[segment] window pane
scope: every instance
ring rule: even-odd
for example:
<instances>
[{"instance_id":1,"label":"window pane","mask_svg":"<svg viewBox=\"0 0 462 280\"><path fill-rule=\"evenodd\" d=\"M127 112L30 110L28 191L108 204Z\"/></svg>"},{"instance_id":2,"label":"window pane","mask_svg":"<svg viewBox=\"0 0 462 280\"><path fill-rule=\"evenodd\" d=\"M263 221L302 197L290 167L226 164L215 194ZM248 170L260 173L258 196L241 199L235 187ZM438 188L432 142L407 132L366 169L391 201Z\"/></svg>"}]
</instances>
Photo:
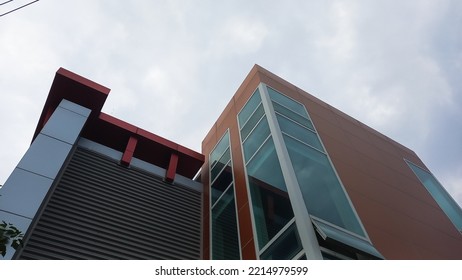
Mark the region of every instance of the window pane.
<instances>
[{"instance_id":1,"label":"window pane","mask_svg":"<svg viewBox=\"0 0 462 280\"><path fill-rule=\"evenodd\" d=\"M262 253L260 259L267 260L289 260L296 256L302 249L301 242L299 238L298 232L294 222L294 224L287 229L271 246Z\"/></svg>"},{"instance_id":2,"label":"window pane","mask_svg":"<svg viewBox=\"0 0 462 280\"><path fill-rule=\"evenodd\" d=\"M209 162L210 160L210 166L212 167L216 164L218 160L229 146L229 139L228 132L226 132L220 141L210 155Z\"/></svg>"},{"instance_id":3,"label":"window pane","mask_svg":"<svg viewBox=\"0 0 462 280\"><path fill-rule=\"evenodd\" d=\"M295 112L307 118L308 118L308 116L305 109L303 105L291 99L280 93L269 87L267 87L271 100L275 101L280 104L281 104Z\"/></svg>"},{"instance_id":4,"label":"window pane","mask_svg":"<svg viewBox=\"0 0 462 280\"><path fill-rule=\"evenodd\" d=\"M252 133L246 140L243 145L244 150L245 162L247 162L261 145L268 136L269 136L270 132L267 120L266 118L263 118Z\"/></svg>"},{"instance_id":5,"label":"window pane","mask_svg":"<svg viewBox=\"0 0 462 280\"><path fill-rule=\"evenodd\" d=\"M355 215L343 189L338 180L328 160L326 155L307 146L285 135L284 140L286 144L303 196L305 203L310 214L362 236L365 236L358 220Z\"/></svg>"},{"instance_id":6,"label":"window pane","mask_svg":"<svg viewBox=\"0 0 462 280\"><path fill-rule=\"evenodd\" d=\"M409 166L414 172L422 183L430 193L438 204L450 219L459 231L462 231L462 210L452 198L445 190L432 174L419 167L415 165L410 162L407 162Z\"/></svg>"},{"instance_id":7,"label":"window pane","mask_svg":"<svg viewBox=\"0 0 462 280\"><path fill-rule=\"evenodd\" d=\"M256 111L254 113L249 119L242 129L241 130L241 140L244 141L244 140L255 126L264 114L264 110L262 104L260 104Z\"/></svg>"},{"instance_id":8,"label":"window pane","mask_svg":"<svg viewBox=\"0 0 462 280\"><path fill-rule=\"evenodd\" d=\"M256 108L261 101L259 90L257 89L253 94L241 111L238 116L239 124L241 128L249 118Z\"/></svg>"},{"instance_id":9,"label":"window pane","mask_svg":"<svg viewBox=\"0 0 462 280\"><path fill-rule=\"evenodd\" d=\"M282 106L277 103L274 102L272 103L275 111L309 128L313 130L314 132L314 128L310 120L309 119L302 116L293 112Z\"/></svg>"},{"instance_id":10,"label":"window pane","mask_svg":"<svg viewBox=\"0 0 462 280\"><path fill-rule=\"evenodd\" d=\"M234 198L234 188L230 187L215 206L212 210L212 259L217 260L227 260L240 259L238 233L236 219L236 212Z\"/></svg>"},{"instance_id":11,"label":"window pane","mask_svg":"<svg viewBox=\"0 0 462 280\"><path fill-rule=\"evenodd\" d=\"M249 185L251 194L254 217L257 233L258 244L260 249L264 247L270 239L274 237L294 216L292 210L282 173L271 137L262 147L252 159L247 166Z\"/></svg>"},{"instance_id":12,"label":"window pane","mask_svg":"<svg viewBox=\"0 0 462 280\"><path fill-rule=\"evenodd\" d=\"M210 181L214 182L213 181L226 164L230 165L230 159L231 159L229 147L226 151L211 170L211 177Z\"/></svg>"},{"instance_id":13,"label":"window pane","mask_svg":"<svg viewBox=\"0 0 462 280\"><path fill-rule=\"evenodd\" d=\"M232 170L230 166L226 166L222 173L217 177L216 181L212 184L211 188L211 192L212 206L215 202L228 187L233 181Z\"/></svg>"},{"instance_id":14,"label":"window pane","mask_svg":"<svg viewBox=\"0 0 462 280\"><path fill-rule=\"evenodd\" d=\"M301 126L278 114L276 114L278 122L282 131L292 136L321 151L324 151L316 133Z\"/></svg>"}]
</instances>

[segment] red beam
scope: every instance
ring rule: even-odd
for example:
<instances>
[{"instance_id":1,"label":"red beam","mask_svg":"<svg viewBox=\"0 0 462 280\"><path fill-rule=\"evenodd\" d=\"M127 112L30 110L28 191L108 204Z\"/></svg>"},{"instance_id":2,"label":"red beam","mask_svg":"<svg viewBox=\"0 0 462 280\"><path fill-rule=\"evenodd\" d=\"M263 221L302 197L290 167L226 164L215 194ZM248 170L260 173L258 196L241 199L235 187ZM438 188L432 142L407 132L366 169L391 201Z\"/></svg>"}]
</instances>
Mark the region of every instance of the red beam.
<instances>
[{"instance_id":1,"label":"red beam","mask_svg":"<svg viewBox=\"0 0 462 280\"><path fill-rule=\"evenodd\" d=\"M178 154L174 153L172 153L170 159L169 166L166 172L166 175L165 180L170 183L174 181L175 176L178 163Z\"/></svg>"},{"instance_id":2,"label":"red beam","mask_svg":"<svg viewBox=\"0 0 462 280\"><path fill-rule=\"evenodd\" d=\"M129 166L133 156L136 146L138 141L136 137L130 136L130 137L125 150L122 157L121 162L121 164L128 167Z\"/></svg>"}]
</instances>

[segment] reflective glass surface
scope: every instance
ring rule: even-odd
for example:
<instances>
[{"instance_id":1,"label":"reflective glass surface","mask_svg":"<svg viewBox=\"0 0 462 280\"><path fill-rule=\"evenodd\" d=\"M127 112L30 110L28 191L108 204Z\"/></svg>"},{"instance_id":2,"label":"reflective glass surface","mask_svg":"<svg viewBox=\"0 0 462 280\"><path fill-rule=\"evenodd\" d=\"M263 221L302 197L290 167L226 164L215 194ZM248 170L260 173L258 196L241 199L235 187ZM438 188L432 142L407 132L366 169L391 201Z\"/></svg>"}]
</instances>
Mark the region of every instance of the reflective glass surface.
<instances>
[{"instance_id":1,"label":"reflective glass surface","mask_svg":"<svg viewBox=\"0 0 462 280\"><path fill-rule=\"evenodd\" d=\"M318 138L317 134L310 130L284 117L278 114L276 114L278 122L282 132L292 136L301 141L321 151L325 151L324 150Z\"/></svg>"},{"instance_id":2,"label":"reflective glass surface","mask_svg":"<svg viewBox=\"0 0 462 280\"><path fill-rule=\"evenodd\" d=\"M229 137L229 132L227 131L211 153L209 164L211 189L210 187L212 211L211 220L211 251L212 259L240 259L240 249L238 232L237 227L237 220L234 194L233 173L231 163L231 157Z\"/></svg>"},{"instance_id":3,"label":"reflective glass surface","mask_svg":"<svg viewBox=\"0 0 462 280\"><path fill-rule=\"evenodd\" d=\"M260 104L256 111L254 113L248 120L245 124L243 128L241 130L241 139L243 140L247 137L250 132L261 118L264 114L264 110L262 104Z\"/></svg>"},{"instance_id":4,"label":"reflective glass surface","mask_svg":"<svg viewBox=\"0 0 462 280\"><path fill-rule=\"evenodd\" d=\"M232 170L230 166L226 166L224 169L213 183L211 186L212 206L215 202L228 187L233 181Z\"/></svg>"},{"instance_id":5,"label":"reflective glass surface","mask_svg":"<svg viewBox=\"0 0 462 280\"><path fill-rule=\"evenodd\" d=\"M238 234L237 230L236 215L233 187L230 187L215 206L212 210L212 259L217 260L227 260L240 259Z\"/></svg>"},{"instance_id":6,"label":"reflective glass surface","mask_svg":"<svg viewBox=\"0 0 462 280\"><path fill-rule=\"evenodd\" d=\"M231 157L229 147L223 154L221 158L219 159L211 170L211 179L210 179L213 183L213 181L221 170L223 169L225 165L230 164L230 159Z\"/></svg>"},{"instance_id":7,"label":"reflective glass surface","mask_svg":"<svg viewBox=\"0 0 462 280\"><path fill-rule=\"evenodd\" d=\"M344 191L338 180L332 167L326 155L289 137L284 135L284 138L295 173L303 195L304 200L310 214L362 236L365 235L356 216L353 211Z\"/></svg>"},{"instance_id":8,"label":"reflective glass surface","mask_svg":"<svg viewBox=\"0 0 462 280\"><path fill-rule=\"evenodd\" d=\"M241 111L239 114L238 119L240 127L242 128L251 115L255 110L261 101L259 90L257 89L253 94Z\"/></svg>"},{"instance_id":9,"label":"reflective glass surface","mask_svg":"<svg viewBox=\"0 0 462 280\"><path fill-rule=\"evenodd\" d=\"M260 259L267 260L289 260L295 257L302 249L301 242L294 222L277 240L262 253Z\"/></svg>"},{"instance_id":10,"label":"reflective glass surface","mask_svg":"<svg viewBox=\"0 0 462 280\"><path fill-rule=\"evenodd\" d=\"M299 123L304 126L309 128L314 131L314 128L310 120L306 117L304 117L286 108L275 102L272 102L275 111Z\"/></svg>"},{"instance_id":11,"label":"reflective glass surface","mask_svg":"<svg viewBox=\"0 0 462 280\"><path fill-rule=\"evenodd\" d=\"M406 161L408 165L413 171L441 208L446 214L450 219L459 231L462 231L462 210L432 174L428 172L414 164L410 162Z\"/></svg>"},{"instance_id":12,"label":"reflective glass surface","mask_svg":"<svg viewBox=\"0 0 462 280\"><path fill-rule=\"evenodd\" d=\"M226 132L220 141L216 146L210 155L209 161L211 167L214 167L218 160L226 150L229 146L229 134L230 133Z\"/></svg>"},{"instance_id":13,"label":"reflective glass surface","mask_svg":"<svg viewBox=\"0 0 462 280\"><path fill-rule=\"evenodd\" d=\"M269 95L271 99L272 100L282 105L283 105L293 111L307 118L308 118L308 116L305 109L303 105L288 97L280 93L269 87L267 87Z\"/></svg>"},{"instance_id":14,"label":"reflective glass surface","mask_svg":"<svg viewBox=\"0 0 462 280\"><path fill-rule=\"evenodd\" d=\"M244 150L245 162L247 162L253 155L256 151L262 144L269 135L270 133L269 127L266 118L265 118L260 121L260 122L256 127L252 133L246 140L243 145Z\"/></svg>"},{"instance_id":15,"label":"reflective glass surface","mask_svg":"<svg viewBox=\"0 0 462 280\"><path fill-rule=\"evenodd\" d=\"M264 247L270 239L271 239L294 217L281 170L272 139L270 137L247 165L248 178L257 233L258 244L260 249Z\"/></svg>"}]
</instances>

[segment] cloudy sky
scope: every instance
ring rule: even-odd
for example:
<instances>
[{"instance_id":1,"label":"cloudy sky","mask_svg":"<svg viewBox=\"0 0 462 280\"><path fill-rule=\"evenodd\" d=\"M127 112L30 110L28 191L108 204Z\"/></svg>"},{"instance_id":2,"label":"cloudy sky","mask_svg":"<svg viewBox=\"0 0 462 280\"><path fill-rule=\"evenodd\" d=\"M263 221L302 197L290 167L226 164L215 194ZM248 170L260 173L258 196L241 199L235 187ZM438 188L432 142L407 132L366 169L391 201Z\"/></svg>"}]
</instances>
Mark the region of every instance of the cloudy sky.
<instances>
[{"instance_id":1,"label":"cloudy sky","mask_svg":"<svg viewBox=\"0 0 462 280\"><path fill-rule=\"evenodd\" d=\"M55 73L60 66L113 89L102 111L200 152L202 139L252 67L256 63L410 148L418 154L458 202L462 204L462 0L415 1L320 1L218 0L175 1L43 0L0 18L0 130L0 185L4 182L28 147ZM0 15L30 1L16 0L0 6Z\"/></svg>"}]
</instances>

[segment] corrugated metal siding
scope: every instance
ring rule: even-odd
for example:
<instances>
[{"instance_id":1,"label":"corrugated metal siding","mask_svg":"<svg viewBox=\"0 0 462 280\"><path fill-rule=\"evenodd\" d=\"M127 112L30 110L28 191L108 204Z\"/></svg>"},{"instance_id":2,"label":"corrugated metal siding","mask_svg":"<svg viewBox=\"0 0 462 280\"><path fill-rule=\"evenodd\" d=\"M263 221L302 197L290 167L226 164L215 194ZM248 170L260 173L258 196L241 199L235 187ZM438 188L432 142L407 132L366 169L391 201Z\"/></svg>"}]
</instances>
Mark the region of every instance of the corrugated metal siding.
<instances>
[{"instance_id":1,"label":"corrugated metal siding","mask_svg":"<svg viewBox=\"0 0 462 280\"><path fill-rule=\"evenodd\" d=\"M188 188L167 184L160 179L142 171L119 166L116 162L84 149L78 148L70 162L21 254L19 259L199 259L201 242L201 193Z\"/></svg>"}]
</instances>

